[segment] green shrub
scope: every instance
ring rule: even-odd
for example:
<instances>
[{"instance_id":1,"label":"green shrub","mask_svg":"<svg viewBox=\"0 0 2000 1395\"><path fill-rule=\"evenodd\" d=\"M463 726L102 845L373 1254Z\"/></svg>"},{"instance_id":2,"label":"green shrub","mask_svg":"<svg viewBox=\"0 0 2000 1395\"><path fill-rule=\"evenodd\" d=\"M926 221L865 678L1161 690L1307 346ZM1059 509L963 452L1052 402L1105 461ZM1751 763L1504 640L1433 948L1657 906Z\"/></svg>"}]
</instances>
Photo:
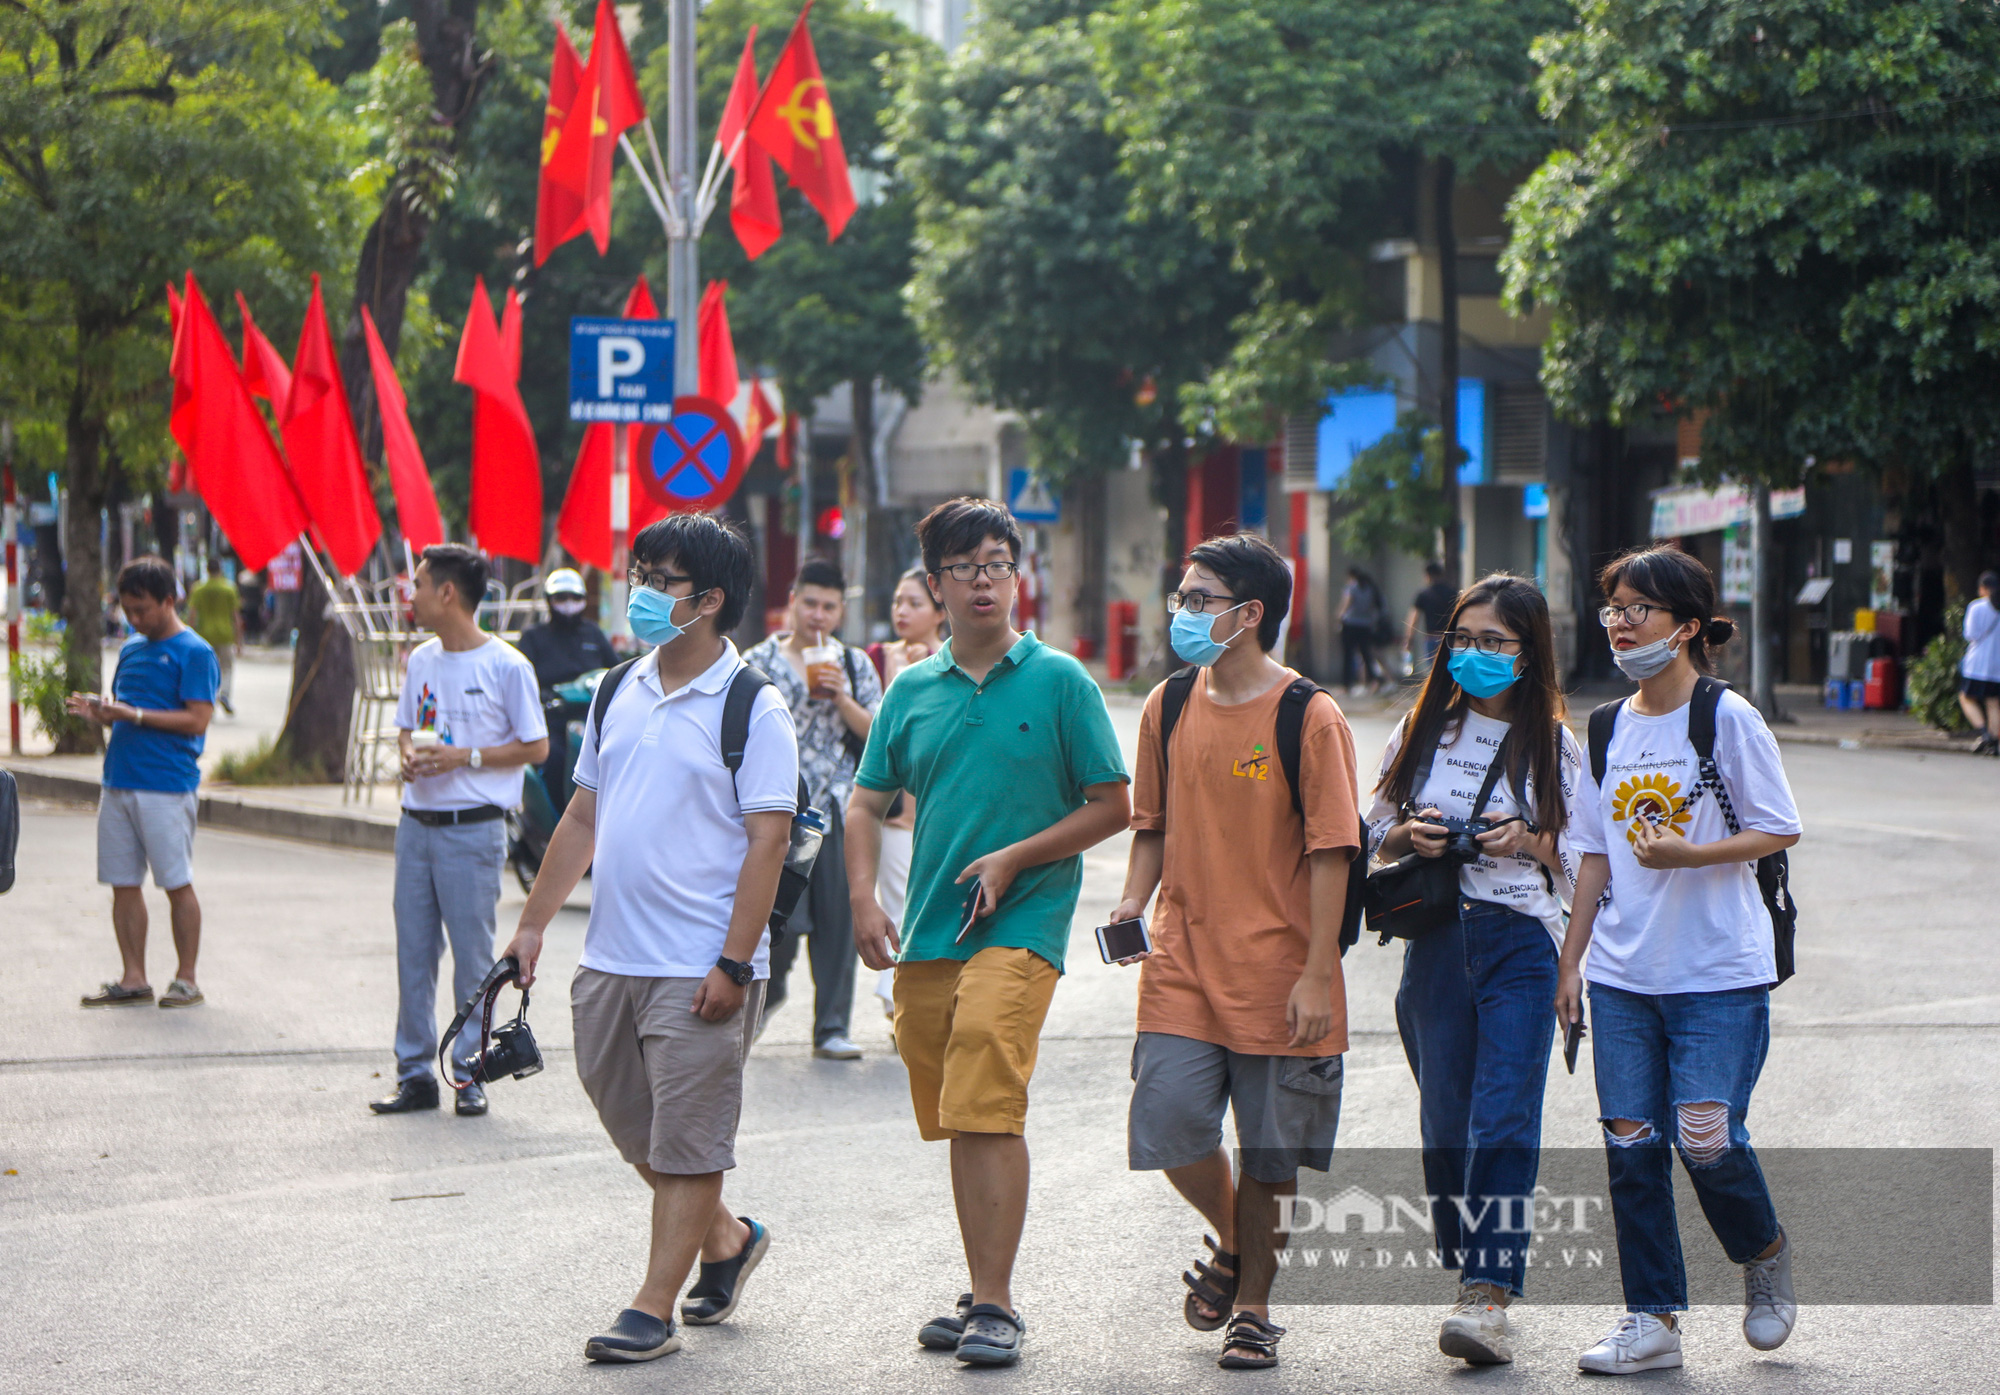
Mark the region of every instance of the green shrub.
<instances>
[{"instance_id":1,"label":"green shrub","mask_svg":"<svg viewBox=\"0 0 2000 1395\"><path fill-rule=\"evenodd\" d=\"M1929 726L1948 733L1965 732L1970 729L1957 699L1960 675L1959 668L1966 646L1962 637L1965 605L1958 602L1947 609L1944 632L1935 637L1910 667L1906 687L1908 709Z\"/></svg>"},{"instance_id":2,"label":"green shrub","mask_svg":"<svg viewBox=\"0 0 2000 1395\"><path fill-rule=\"evenodd\" d=\"M30 614L26 626L26 646L10 661L9 677L16 699L34 714L36 722L59 750L80 745L87 749L92 723L68 713L64 708L70 686L60 624L47 614Z\"/></svg>"},{"instance_id":3,"label":"green shrub","mask_svg":"<svg viewBox=\"0 0 2000 1395\"><path fill-rule=\"evenodd\" d=\"M273 786L329 783L327 773L314 762L302 762L293 757L288 742L281 738L275 741L265 738L250 752L225 754L218 760L213 773L215 778L239 785Z\"/></svg>"}]
</instances>

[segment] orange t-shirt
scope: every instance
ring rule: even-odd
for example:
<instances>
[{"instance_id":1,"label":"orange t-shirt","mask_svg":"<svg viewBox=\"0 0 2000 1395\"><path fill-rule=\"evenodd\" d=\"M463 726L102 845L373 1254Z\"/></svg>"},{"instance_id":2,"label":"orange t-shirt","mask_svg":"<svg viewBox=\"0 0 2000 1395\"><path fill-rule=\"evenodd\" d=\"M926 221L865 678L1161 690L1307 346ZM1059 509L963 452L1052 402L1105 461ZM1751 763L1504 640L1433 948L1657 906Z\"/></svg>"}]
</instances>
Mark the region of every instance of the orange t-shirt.
<instances>
[{"instance_id":1,"label":"orange t-shirt","mask_svg":"<svg viewBox=\"0 0 2000 1395\"><path fill-rule=\"evenodd\" d=\"M1333 1026L1325 1038L1302 1048L1289 1045L1285 1008L1307 958L1310 918L1309 851L1360 848L1355 750L1346 720L1330 697L1317 696L1306 706L1299 758L1305 818L1296 813L1276 746L1276 713L1290 676L1253 701L1225 707L1208 699L1205 671L1194 685L1173 733L1169 822L1163 808L1159 733L1164 684L1150 695L1142 719L1134 786L1132 829L1165 832L1163 876L1150 928L1155 951L1141 968L1137 1030L1186 1036L1246 1054L1320 1057L1343 1053L1348 1047L1344 982L1337 962L1332 983Z\"/></svg>"}]
</instances>

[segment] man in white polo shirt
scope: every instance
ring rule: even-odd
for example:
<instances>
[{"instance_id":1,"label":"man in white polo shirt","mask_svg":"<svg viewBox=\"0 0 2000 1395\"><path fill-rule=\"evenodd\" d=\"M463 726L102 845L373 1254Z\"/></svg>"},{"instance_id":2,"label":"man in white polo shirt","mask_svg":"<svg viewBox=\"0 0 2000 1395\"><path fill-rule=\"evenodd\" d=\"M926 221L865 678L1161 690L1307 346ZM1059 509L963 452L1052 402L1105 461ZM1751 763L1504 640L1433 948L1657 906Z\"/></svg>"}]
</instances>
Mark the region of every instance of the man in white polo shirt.
<instances>
[{"instance_id":1,"label":"man in white polo shirt","mask_svg":"<svg viewBox=\"0 0 2000 1395\"><path fill-rule=\"evenodd\" d=\"M724 1171L733 1168L744 1061L754 1036L768 975L766 930L788 846L798 790L798 759L792 717L779 691L766 682L753 701L739 769L724 763L721 735L726 698L744 662L724 635L739 622L751 590L754 559L745 538L707 514L678 514L648 526L632 542L630 619L635 636L658 647L653 654L606 675L618 685L587 719L575 774L576 791L554 834L507 954L521 964L523 987L532 982L546 927L587 868L593 873L592 907L571 998L578 1072L613 1142L653 1190L650 1260L644 1283L609 1331L587 1340L585 1355L595 1361L644 1362L679 1348L673 1304L699 1252L702 1274L680 1309L685 1321L708 1325L728 1318L770 1238L762 1223L733 1216L721 1201Z\"/></svg>"}]
</instances>

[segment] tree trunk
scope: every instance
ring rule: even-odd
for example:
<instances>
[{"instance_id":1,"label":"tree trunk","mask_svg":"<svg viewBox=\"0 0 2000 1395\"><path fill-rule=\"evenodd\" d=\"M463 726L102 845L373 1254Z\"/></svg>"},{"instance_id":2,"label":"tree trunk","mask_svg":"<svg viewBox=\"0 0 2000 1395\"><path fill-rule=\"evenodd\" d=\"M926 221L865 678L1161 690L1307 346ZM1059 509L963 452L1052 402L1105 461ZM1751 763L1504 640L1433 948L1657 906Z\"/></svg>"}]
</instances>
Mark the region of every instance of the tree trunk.
<instances>
[{"instance_id":1,"label":"tree trunk","mask_svg":"<svg viewBox=\"0 0 2000 1395\"><path fill-rule=\"evenodd\" d=\"M1163 597L1177 589L1184 570L1184 560L1187 544L1188 493L1187 478L1187 446L1184 438L1177 436L1153 454L1153 483L1156 500L1166 511L1164 544L1160 570L1160 591ZM1178 664L1164 635L1165 667L1170 670ZM1117 642L1117 636L1106 634L1106 646Z\"/></svg>"},{"instance_id":2,"label":"tree trunk","mask_svg":"<svg viewBox=\"0 0 2000 1395\"><path fill-rule=\"evenodd\" d=\"M850 589L859 588L859 599L849 607L848 633L865 644L873 598L868 588L870 514L875 494L875 463L873 455L875 428L875 387L872 377L859 377L850 381L851 417L846 525L847 533L847 582Z\"/></svg>"},{"instance_id":3,"label":"tree trunk","mask_svg":"<svg viewBox=\"0 0 2000 1395\"><path fill-rule=\"evenodd\" d=\"M1434 214L1440 273L1440 296L1439 420L1444 464L1442 486L1446 508L1443 566L1453 584L1461 584L1461 534L1458 430L1459 322L1457 261L1458 251L1453 212L1455 164L1450 158L1440 158L1435 167Z\"/></svg>"},{"instance_id":4,"label":"tree trunk","mask_svg":"<svg viewBox=\"0 0 2000 1395\"><path fill-rule=\"evenodd\" d=\"M1937 479L1937 495L1942 527L1942 557L1947 603L1972 599L1978 595L1977 581L1981 571L1981 529L1979 503L1974 467L1969 449L1959 449Z\"/></svg>"},{"instance_id":5,"label":"tree trunk","mask_svg":"<svg viewBox=\"0 0 2000 1395\"><path fill-rule=\"evenodd\" d=\"M343 781L356 677L352 646L344 626L331 612L331 600L316 568L307 563L303 570L297 620L298 639L294 652L290 706L280 739L296 763L321 771L328 782Z\"/></svg>"},{"instance_id":6,"label":"tree trunk","mask_svg":"<svg viewBox=\"0 0 2000 1395\"><path fill-rule=\"evenodd\" d=\"M102 683L101 651L105 635L103 558L99 522L108 497L103 459L106 426L105 385L96 336L81 322L77 328L78 341L76 370L66 416L65 486L68 501L63 542L65 581L62 611L65 622L64 651L67 687L73 692L98 693ZM53 734L57 753L91 753L102 749L103 731L94 723L76 722Z\"/></svg>"}]
</instances>

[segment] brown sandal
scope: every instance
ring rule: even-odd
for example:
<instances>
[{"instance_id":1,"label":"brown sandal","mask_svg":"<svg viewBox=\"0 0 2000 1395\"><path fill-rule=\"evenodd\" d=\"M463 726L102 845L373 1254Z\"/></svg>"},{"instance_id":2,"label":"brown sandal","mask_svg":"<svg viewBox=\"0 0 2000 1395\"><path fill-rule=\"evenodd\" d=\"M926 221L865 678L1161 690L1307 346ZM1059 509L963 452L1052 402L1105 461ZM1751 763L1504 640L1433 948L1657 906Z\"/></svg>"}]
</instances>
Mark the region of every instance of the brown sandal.
<instances>
[{"instance_id":1,"label":"brown sandal","mask_svg":"<svg viewBox=\"0 0 2000 1395\"><path fill-rule=\"evenodd\" d=\"M1197 1331L1213 1331L1222 1328L1229 1320L1228 1314L1238 1291L1241 1256L1221 1250L1217 1241L1206 1233L1202 1240L1211 1252L1211 1262L1195 1261L1193 1271L1183 1273L1182 1280L1191 1291L1184 1300L1184 1318ZM1213 1309L1217 1315L1211 1319L1199 1311L1197 1304ZM1224 1266L1233 1272L1226 1274L1219 1272Z\"/></svg>"}]
</instances>

